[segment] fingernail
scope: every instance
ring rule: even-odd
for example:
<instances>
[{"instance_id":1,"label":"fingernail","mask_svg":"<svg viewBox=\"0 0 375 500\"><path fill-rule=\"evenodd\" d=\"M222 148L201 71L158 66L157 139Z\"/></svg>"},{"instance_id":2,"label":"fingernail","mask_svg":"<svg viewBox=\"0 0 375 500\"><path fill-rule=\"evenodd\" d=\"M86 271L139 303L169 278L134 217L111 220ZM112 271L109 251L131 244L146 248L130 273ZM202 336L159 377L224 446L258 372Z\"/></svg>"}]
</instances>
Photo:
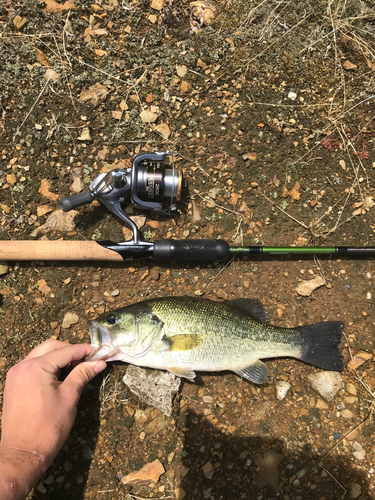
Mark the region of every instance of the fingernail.
<instances>
[{"instance_id":1,"label":"fingernail","mask_svg":"<svg viewBox=\"0 0 375 500\"><path fill-rule=\"evenodd\" d=\"M105 369L107 365L106 365L105 361L101 360L94 366L94 370L95 374L99 374L101 372Z\"/></svg>"}]
</instances>

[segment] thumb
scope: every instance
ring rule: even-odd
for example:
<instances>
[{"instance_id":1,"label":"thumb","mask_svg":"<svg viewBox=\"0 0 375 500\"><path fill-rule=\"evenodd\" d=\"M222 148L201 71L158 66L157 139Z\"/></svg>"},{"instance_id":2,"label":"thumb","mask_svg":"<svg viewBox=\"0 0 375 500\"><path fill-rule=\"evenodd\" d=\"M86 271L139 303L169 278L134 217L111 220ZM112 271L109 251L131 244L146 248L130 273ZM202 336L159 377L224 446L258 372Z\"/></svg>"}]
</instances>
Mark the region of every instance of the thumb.
<instances>
[{"instance_id":1,"label":"thumb","mask_svg":"<svg viewBox=\"0 0 375 500\"><path fill-rule=\"evenodd\" d=\"M69 390L77 392L79 396L86 384L90 382L94 377L105 369L107 365L104 360L98 360L100 361L83 362L76 366L69 374L64 381L63 384L66 390Z\"/></svg>"}]
</instances>

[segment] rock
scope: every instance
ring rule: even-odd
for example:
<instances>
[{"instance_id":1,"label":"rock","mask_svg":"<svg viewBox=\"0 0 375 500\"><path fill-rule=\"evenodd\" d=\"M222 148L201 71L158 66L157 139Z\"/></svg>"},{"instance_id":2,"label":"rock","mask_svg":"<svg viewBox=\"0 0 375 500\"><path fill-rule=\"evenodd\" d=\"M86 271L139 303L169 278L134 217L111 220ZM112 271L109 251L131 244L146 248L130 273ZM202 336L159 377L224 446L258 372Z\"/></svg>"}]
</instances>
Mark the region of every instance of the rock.
<instances>
[{"instance_id":1,"label":"rock","mask_svg":"<svg viewBox=\"0 0 375 500\"><path fill-rule=\"evenodd\" d=\"M91 460L93 456L93 452L89 446L85 444L82 448L82 456L84 460Z\"/></svg>"},{"instance_id":2,"label":"rock","mask_svg":"<svg viewBox=\"0 0 375 500\"><path fill-rule=\"evenodd\" d=\"M176 67L176 71L177 75L181 78L184 78L186 76L188 69L185 65L179 65Z\"/></svg>"},{"instance_id":3,"label":"rock","mask_svg":"<svg viewBox=\"0 0 375 500\"><path fill-rule=\"evenodd\" d=\"M181 379L168 372L160 371L149 371L143 368L132 365L129 366L123 380L129 388L141 401L158 409L168 416L172 414L173 399L180 386Z\"/></svg>"},{"instance_id":4,"label":"rock","mask_svg":"<svg viewBox=\"0 0 375 500\"><path fill-rule=\"evenodd\" d=\"M124 484L128 484L134 486L149 485L147 484L156 483L160 477L165 471L164 467L158 459L153 462L146 465L140 470L136 472L131 473L123 477L120 481Z\"/></svg>"},{"instance_id":5,"label":"rock","mask_svg":"<svg viewBox=\"0 0 375 500\"><path fill-rule=\"evenodd\" d=\"M354 396L357 396L357 390L354 384L350 382L346 384L346 391L350 394Z\"/></svg>"},{"instance_id":6,"label":"rock","mask_svg":"<svg viewBox=\"0 0 375 500\"><path fill-rule=\"evenodd\" d=\"M62 324L62 328L67 329L71 326L79 322L79 318L77 314L71 312L67 312L64 317Z\"/></svg>"},{"instance_id":7,"label":"rock","mask_svg":"<svg viewBox=\"0 0 375 500\"><path fill-rule=\"evenodd\" d=\"M349 494L350 498L354 499L358 498L361 494L361 486L357 483L353 482L352 484L351 482Z\"/></svg>"},{"instance_id":8,"label":"rock","mask_svg":"<svg viewBox=\"0 0 375 500\"><path fill-rule=\"evenodd\" d=\"M139 115L143 123L153 123L157 120L158 116L158 114L156 113L154 113L148 110L143 110Z\"/></svg>"},{"instance_id":9,"label":"rock","mask_svg":"<svg viewBox=\"0 0 375 500\"><path fill-rule=\"evenodd\" d=\"M185 490L183 488L179 487L174 490L175 499L178 500L183 500L185 498L186 494Z\"/></svg>"},{"instance_id":10,"label":"rock","mask_svg":"<svg viewBox=\"0 0 375 500\"><path fill-rule=\"evenodd\" d=\"M291 385L289 382L285 381L280 381L276 382L276 398L280 401L284 400L287 394L291 387Z\"/></svg>"},{"instance_id":11,"label":"rock","mask_svg":"<svg viewBox=\"0 0 375 500\"><path fill-rule=\"evenodd\" d=\"M79 212L75 210L72 210L68 212L63 212L60 208L49 215L45 223L31 232L30 237L37 237L40 233L45 234L50 231L63 232L69 232L74 230L76 226L77 220L79 217Z\"/></svg>"},{"instance_id":12,"label":"rock","mask_svg":"<svg viewBox=\"0 0 375 500\"><path fill-rule=\"evenodd\" d=\"M259 489L267 486L271 486L276 492L279 488L280 474L278 468L282 461L285 459L283 455L276 452L272 450L266 450L263 455L259 462L259 470L255 477L255 481Z\"/></svg>"},{"instance_id":13,"label":"rock","mask_svg":"<svg viewBox=\"0 0 375 500\"><path fill-rule=\"evenodd\" d=\"M192 91L191 90L191 85L186 81L182 81L181 84L181 92L185 92L184 93Z\"/></svg>"},{"instance_id":14,"label":"rock","mask_svg":"<svg viewBox=\"0 0 375 500\"><path fill-rule=\"evenodd\" d=\"M51 206L47 205L39 205L37 208L37 216L39 217L43 217L41 216L45 215L53 210L53 209Z\"/></svg>"},{"instance_id":15,"label":"rock","mask_svg":"<svg viewBox=\"0 0 375 500\"><path fill-rule=\"evenodd\" d=\"M355 451L353 452L353 456L358 460L363 460L365 457L366 453L361 444L355 441L353 444L353 448Z\"/></svg>"},{"instance_id":16,"label":"rock","mask_svg":"<svg viewBox=\"0 0 375 500\"><path fill-rule=\"evenodd\" d=\"M8 362L6 357L0 357L0 369L5 368L3 367L7 366L7 364Z\"/></svg>"},{"instance_id":17,"label":"rock","mask_svg":"<svg viewBox=\"0 0 375 500\"><path fill-rule=\"evenodd\" d=\"M318 398L316 403L316 407L323 410L329 409L329 407L322 399Z\"/></svg>"},{"instance_id":18,"label":"rock","mask_svg":"<svg viewBox=\"0 0 375 500\"><path fill-rule=\"evenodd\" d=\"M294 101L297 97L297 94L295 92L291 91L290 91L287 96L290 99Z\"/></svg>"},{"instance_id":19,"label":"rock","mask_svg":"<svg viewBox=\"0 0 375 500\"><path fill-rule=\"evenodd\" d=\"M318 276L311 280L304 280L300 283L298 285L296 289L297 293L302 296L310 296L313 291L326 283L324 281L320 276Z\"/></svg>"},{"instance_id":20,"label":"rock","mask_svg":"<svg viewBox=\"0 0 375 500\"><path fill-rule=\"evenodd\" d=\"M214 469L212 463L210 462L208 462L202 466L203 473L205 478L210 479L212 478L214 473Z\"/></svg>"},{"instance_id":21,"label":"rock","mask_svg":"<svg viewBox=\"0 0 375 500\"><path fill-rule=\"evenodd\" d=\"M343 387L343 383L341 375L337 372L327 371L320 372L311 374L307 377L312 387L324 400L328 401L332 401L339 390Z\"/></svg>"},{"instance_id":22,"label":"rock","mask_svg":"<svg viewBox=\"0 0 375 500\"><path fill-rule=\"evenodd\" d=\"M155 418L145 426L144 431L146 435L150 435L159 433L166 427L167 423L168 423L165 415L161 414Z\"/></svg>"}]
</instances>

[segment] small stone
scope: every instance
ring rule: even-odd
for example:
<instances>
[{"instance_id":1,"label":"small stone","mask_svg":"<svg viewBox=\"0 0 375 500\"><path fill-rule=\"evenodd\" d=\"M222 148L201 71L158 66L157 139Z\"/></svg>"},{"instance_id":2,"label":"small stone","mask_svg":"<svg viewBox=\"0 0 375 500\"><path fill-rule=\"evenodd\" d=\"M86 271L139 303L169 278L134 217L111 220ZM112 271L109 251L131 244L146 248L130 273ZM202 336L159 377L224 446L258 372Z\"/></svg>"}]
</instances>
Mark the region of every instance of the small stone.
<instances>
[{"instance_id":1,"label":"small stone","mask_svg":"<svg viewBox=\"0 0 375 500\"><path fill-rule=\"evenodd\" d=\"M186 81L182 81L181 84L181 92L185 92L184 93L192 91L191 90L191 85Z\"/></svg>"},{"instance_id":2,"label":"small stone","mask_svg":"<svg viewBox=\"0 0 375 500\"><path fill-rule=\"evenodd\" d=\"M114 297L118 296L120 293L119 289L116 289L111 292L111 296Z\"/></svg>"},{"instance_id":3,"label":"small stone","mask_svg":"<svg viewBox=\"0 0 375 500\"><path fill-rule=\"evenodd\" d=\"M7 274L9 270L9 266L7 262L3 261L0 261L0 276Z\"/></svg>"},{"instance_id":4,"label":"small stone","mask_svg":"<svg viewBox=\"0 0 375 500\"><path fill-rule=\"evenodd\" d=\"M164 8L165 2L165 0L152 0L151 4L151 8L155 10L160 11Z\"/></svg>"},{"instance_id":5,"label":"small stone","mask_svg":"<svg viewBox=\"0 0 375 500\"><path fill-rule=\"evenodd\" d=\"M350 490L349 494L350 498L354 499L358 498L361 494L361 486L357 483L353 482L350 486Z\"/></svg>"},{"instance_id":6,"label":"small stone","mask_svg":"<svg viewBox=\"0 0 375 500\"><path fill-rule=\"evenodd\" d=\"M203 396L203 402L211 404L212 402L212 397L210 396Z\"/></svg>"},{"instance_id":7,"label":"small stone","mask_svg":"<svg viewBox=\"0 0 375 500\"><path fill-rule=\"evenodd\" d=\"M177 488L174 490L175 500L183 500L185 498L186 494L185 490L184 489L180 487L181 488Z\"/></svg>"},{"instance_id":8,"label":"small stone","mask_svg":"<svg viewBox=\"0 0 375 500\"><path fill-rule=\"evenodd\" d=\"M77 138L78 140L83 142L86 141L90 141L91 139L90 131L88 127L84 127L82 130L81 135Z\"/></svg>"},{"instance_id":9,"label":"small stone","mask_svg":"<svg viewBox=\"0 0 375 500\"><path fill-rule=\"evenodd\" d=\"M78 323L79 319L78 315L76 313L68 312L67 312L64 317L62 324L62 328L67 329L71 326Z\"/></svg>"},{"instance_id":10,"label":"small stone","mask_svg":"<svg viewBox=\"0 0 375 500\"><path fill-rule=\"evenodd\" d=\"M297 97L297 94L295 92L291 91L288 94L288 98L294 101Z\"/></svg>"},{"instance_id":11,"label":"small stone","mask_svg":"<svg viewBox=\"0 0 375 500\"><path fill-rule=\"evenodd\" d=\"M82 450L82 456L84 460L91 460L93 456L93 452L89 446L85 445L83 445Z\"/></svg>"},{"instance_id":12,"label":"small stone","mask_svg":"<svg viewBox=\"0 0 375 500\"><path fill-rule=\"evenodd\" d=\"M35 125L35 129L38 130L42 130L42 128L43 128L41 124L36 123Z\"/></svg>"},{"instance_id":13,"label":"small stone","mask_svg":"<svg viewBox=\"0 0 375 500\"><path fill-rule=\"evenodd\" d=\"M325 400L329 402L333 400L338 391L342 388L343 384L342 377L338 372L326 371L321 372L313 373L307 377L313 389Z\"/></svg>"},{"instance_id":14,"label":"small stone","mask_svg":"<svg viewBox=\"0 0 375 500\"><path fill-rule=\"evenodd\" d=\"M347 365L347 369L350 371L353 371L366 362L372 358L372 354L364 351L360 351L354 355Z\"/></svg>"},{"instance_id":15,"label":"small stone","mask_svg":"<svg viewBox=\"0 0 375 500\"><path fill-rule=\"evenodd\" d=\"M346 391L350 394L354 396L357 396L357 390L354 384L350 382L346 384Z\"/></svg>"},{"instance_id":16,"label":"small stone","mask_svg":"<svg viewBox=\"0 0 375 500\"><path fill-rule=\"evenodd\" d=\"M214 470L213 466L211 462L207 462L202 468L204 475L205 478L211 479L213 476Z\"/></svg>"},{"instance_id":17,"label":"small stone","mask_svg":"<svg viewBox=\"0 0 375 500\"><path fill-rule=\"evenodd\" d=\"M356 65L352 63L348 60L346 60L343 64L343 68L348 71L353 70L354 70L358 67Z\"/></svg>"},{"instance_id":18,"label":"small stone","mask_svg":"<svg viewBox=\"0 0 375 500\"><path fill-rule=\"evenodd\" d=\"M280 381L276 382L276 398L280 401L284 400L287 394L291 387L292 387L290 383L286 381Z\"/></svg>"},{"instance_id":19,"label":"small stone","mask_svg":"<svg viewBox=\"0 0 375 500\"><path fill-rule=\"evenodd\" d=\"M160 134L161 134L164 139L168 139L171 134L171 130L167 123L162 123L160 124L155 126L154 129L156 131Z\"/></svg>"},{"instance_id":20,"label":"small stone","mask_svg":"<svg viewBox=\"0 0 375 500\"><path fill-rule=\"evenodd\" d=\"M184 78L186 76L188 69L185 65L179 65L176 67L176 71L177 75L181 78Z\"/></svg>"},{"instance_id":21,"label":"small stone","mask_svg":"<svg viewBox=\"0 0 375 500\"><path fill-rule=\"evenodd\" d=\"M353 414L350 410L346 409L345 409L341 411L340 415L344 418L348 419L353 418Z\"/></svg>"},{"instance_id":22,"label":"small stone","mask_svg":"<svg viewBox=\"0 0 375 500\"><path fill-rule=\"evenodd\" d=\"M47 491L42 482L36 487L36 490L42 493L43 494L45 494Z\"/></svg>"}]
</instances>

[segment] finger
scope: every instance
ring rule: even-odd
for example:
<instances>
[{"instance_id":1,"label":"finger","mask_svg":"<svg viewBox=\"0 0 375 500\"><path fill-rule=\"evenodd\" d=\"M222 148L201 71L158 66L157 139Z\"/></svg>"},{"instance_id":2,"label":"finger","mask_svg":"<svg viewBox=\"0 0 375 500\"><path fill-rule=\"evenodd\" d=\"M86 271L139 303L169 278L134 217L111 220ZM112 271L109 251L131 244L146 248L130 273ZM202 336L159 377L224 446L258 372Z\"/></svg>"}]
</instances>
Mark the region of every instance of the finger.
<instances>
[{"instance_id":1,"label":"finger","mask_svg":"<svg viewBox=\"0 0 375 500\"><path fill-rule=\"evenodd\" d=\"M59 349L68 345L64 342L53 339L48 339L36 347L24 358L25 360L41 356L51 351Z\"/></svg>"},{"instance_id":2,"label":"finger","mask_svg":"<svg viewBox=\"0 0 375 500\"><path fill-rule=\"evenodd\" d=\"M47 353L40 358L42 363L45 370L56 374L58 370L65 367L70 363L82 359L86 356L92 351L92 347L88 344L77 344L73 345L69 344L65 344L65 346L60 349L55 350Z\"/></svg>"},{"instance_id":3,"label":"finger","mask_svg":"<svg viewBox=\"0 0 375 500\"><path fill-rule=\"evenodd\" d=\"M82 362L72 370L66 378L63 383L63 387L66 391L70 391L76 393L79 397L82 391L86 384L90 382L94 377L105 369L107 365L103 360L98 361L88 362Z\"/></svg>"}]
</instances>

